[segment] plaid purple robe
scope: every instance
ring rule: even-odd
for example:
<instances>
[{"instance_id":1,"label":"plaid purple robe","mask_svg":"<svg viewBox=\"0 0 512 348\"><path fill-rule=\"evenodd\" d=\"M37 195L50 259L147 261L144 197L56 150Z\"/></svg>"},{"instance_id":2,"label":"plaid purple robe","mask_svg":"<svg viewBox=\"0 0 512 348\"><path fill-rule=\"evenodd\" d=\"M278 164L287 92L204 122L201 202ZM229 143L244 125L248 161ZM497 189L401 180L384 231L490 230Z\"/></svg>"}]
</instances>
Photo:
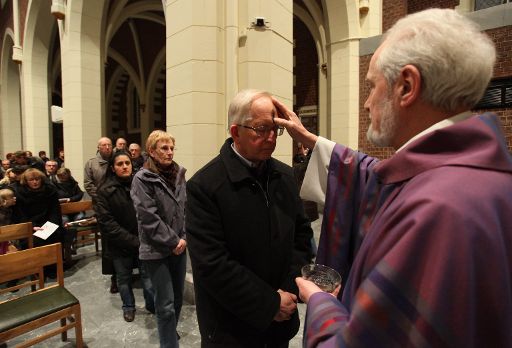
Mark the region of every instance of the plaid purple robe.
<instances>
[{"instance_id":1,"label":"plaid purple robe","mask_svg":"<svg viewBox=\"0 0 512 348\"><path fill-rule=\"evenodd\" d=\"M326 293L314 294L309 300L304 342L307 347L512 347L512 161L495 115L484 114L422 136L389 159L381 162L340 145L335 146L329 167L326 203L317 262L332 266L342 272L344 285L341 301Z\"/></svg>"}]
</instances>

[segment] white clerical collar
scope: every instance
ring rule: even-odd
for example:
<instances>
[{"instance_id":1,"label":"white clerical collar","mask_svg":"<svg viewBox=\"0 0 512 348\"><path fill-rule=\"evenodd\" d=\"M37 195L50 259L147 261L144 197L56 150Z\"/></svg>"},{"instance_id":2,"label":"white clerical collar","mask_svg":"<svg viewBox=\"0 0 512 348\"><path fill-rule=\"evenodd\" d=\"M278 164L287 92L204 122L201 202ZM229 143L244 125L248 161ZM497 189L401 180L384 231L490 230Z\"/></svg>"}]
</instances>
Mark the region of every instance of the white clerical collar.
<instances>
[{"instance_id":1,"label":"white clerical collar","mask_svg":"<svg viewBox=\"0 0 512 348\"><path fill-rule=\"evenodd\" d=\"M258 165L248 160L241 155L236 149L234 142L231 145L232 148L235 153L242 161L245 164L249 167L252 168L257 168L258 166Z\"/></svg>"},{"instance_id":2,"label":"white clerical collar","mask_svg":"<svg viewBox=\"0 0 512 348\"><path fill-rule=\"evenodd\" d=\"M410 139L395 152L398 152L405 148L409 144L418 138L433 131L447 127L471 117L472 113L471 111L465 111L449 118L443 120L433 125L419 133Z\"/></svg>"}]
</instances>

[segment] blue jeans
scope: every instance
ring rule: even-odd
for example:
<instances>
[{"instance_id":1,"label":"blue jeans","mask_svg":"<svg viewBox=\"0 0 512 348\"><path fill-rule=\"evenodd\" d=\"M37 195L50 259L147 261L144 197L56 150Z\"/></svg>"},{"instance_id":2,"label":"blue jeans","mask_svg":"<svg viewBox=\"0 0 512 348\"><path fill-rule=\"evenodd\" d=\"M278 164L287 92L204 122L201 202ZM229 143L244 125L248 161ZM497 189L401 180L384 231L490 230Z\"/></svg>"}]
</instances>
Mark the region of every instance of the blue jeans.
<instances>
[{"instance_id":1,"label":"blue jeans","mask_svg":"<svg viewBox=\"0 0 512 348\"><path fill-rule=\"evenodd\" d=\"M186 251L179 255L174 255L158 260L141 260L143 270L151 282L154 298L154 302L157 320L157 324L161 348L172 348L179 347L176 330L177 324L181 310L183 300L184 284L186 269ZM148 282L143 282L144 286Z\"/></svg>"},{"instance_id":2,"label":"blue jeans","mask_svg":"<svg viewBox=\"0 0 512 348\"><path fill-rule=\"evenodd\" d=\"M123 303L122 307L123 311L131 310L135 310L135 301L132 284L133 282L133 268L139 267L139 262L138 257L113 257L113 263L117 280L117 284L121 298ZM146 303L146 307L153 306L152 302L152 298L148 293L146 286L143 287L144 296ZM142 273L141 269L140 273Z\"/></svg>"}]
</instances>

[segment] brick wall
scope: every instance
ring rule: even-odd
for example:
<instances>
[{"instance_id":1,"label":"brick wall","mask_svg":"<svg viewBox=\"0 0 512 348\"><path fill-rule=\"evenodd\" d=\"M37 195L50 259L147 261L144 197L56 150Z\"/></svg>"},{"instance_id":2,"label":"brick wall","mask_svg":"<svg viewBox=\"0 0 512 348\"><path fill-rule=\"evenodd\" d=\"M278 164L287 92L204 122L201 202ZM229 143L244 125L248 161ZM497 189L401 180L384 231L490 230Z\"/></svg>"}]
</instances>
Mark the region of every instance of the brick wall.
<instances>
[{"instance_id":1,"label":"brick wall","mask_svg":"<svg viewBox=\"0 0 512 348\"><path fill-rule=\"evenodd\" d=\"M496 45L497 57L495 67L494 66L493 78L512 77L512 25L485 31L492 39ZM512 108L501 108L503 109L481 110L473 110L479 112L489 111L497 114L500 118L507 141L509 150L512 152Z\"/></svg>"},{"instance_id":2,"label":"brick wall","mask_svg":"<svg viewBox=\"0 0 512 348\"><path fill-rule=\"evenodd\" d=\"M389 29L396 21L406 15L430 8L454 8L459 5L460 0L435 0L431 1L425 0L382 0L382 6L383 10L382 27L383 33Z\"/></svg>"},{"instance_id":3,"label":"brick wall","mask_svg":"<svg viewBox=\"0 0 512 348\"><path fill-rule=\"evenodd\" d=\"M370 155L381 159L390 157L394 152L389 148L378 148L371 144L366 138L366 132L370 123L368 112L364 110L364 103L368 95L369 90L365 83L365 79L371 55L360 57L360 97L359 140L359 149L364 152ZM383 30L389 29L396 21L407 13L412 13L430 7L452 8L457 5L459 1L449 0L444 1L440 0L433 2L421 0L404 1L400 0L383 0ZM512 77L512 26L508 26L486 31L496 44L497 54L497 58L494 70L493 78ZM482 110L472 110L479 113L489 111L496 113L500 118L507 141L509 150L512 152L512 108L502 108L504 109Z\"/></svg>"},{"instance_id":4,"label":"brick wall","mask_svg":"<svg viewBox=\"0 0 512 348\"><path fill-rule=\"evenodd\" d=\"M386 32L397 20L407 15L408 11L408 6L406 0L383 0L382 3L383 14L382 17L382 33Z\"/></svg>"},{"instance_id":5,"label":"brick wall","mask_svg":"<svg viewBox=\"0 0 512 348\"><path fill-rule=\"evenodd\" d=\"M26 23L28 7L28 0L20 0L18 4L19 10L19 17L20 23L19 21L20 37L20 42L23 47L24 37L24 35Z\"/></svg>"},{"instance_id":6,"label":"brick wall","mask_svg":"<svg viewBox=\"0 0 512 348\"><path fill-rule=\"evenodd\" d=\"M494 71L494 77L508 77L512 76L512 26L508 26L504 27L485 31L491 37L494 42L496 46L497 53L497 57L495 66Z\"/></svg>"},{"instance_id":7,"label":"brick wall","mask_svg":"<svg viewBox=\"0 0 512 348\"><path fill-rule=\"evenodd\" d=\"M13 30L12 6L12 2L8 0L2 10L0 10L0 48L4 47L4 35L8 27L12 30ZM2 58L4 57L0 57L0 63Z\"/></svg>"},{"instance_id":8,"label":"brick wall","mask_svg":"<svg viewBox=\"0 0 512 348\"><path fill-rule=\"evenodd\" d=\"M365 80L369 65L372 55L368 55L360 57L360 67L359 74L360 90L359 113L359 133L358 137L359 141L359 150L373 157L381 159L389 158L395 151L391 148L378 147L374 145L367 140L366 134L370 124L370 117L368 111L364 109L364 104L369 94L369 87Z\"/></svg>"},{"instance_id":9,"label":"brick wall","mask_svg":"<svg viewBox=\"0 0 512 348\"><path fill-rule=\"evenodd\" d=\"M459 0L421 0L410 0L406 3L408 3L408 8L407 10L409 14L421 11L430 8L450 8L454 9L455 7L459 5Z\"/></svg>"},{"instance_id":10,"label":"brick wall","mask_svg":"<svg viewBox=\"0 0 512 348\"><path fill-rule=\"evenodd\" d=\"M3 35L0 35L0 47L3 47L4 34L5 34L7 28L8 28L14 31L13 16L13 12L12 1L7 1L4 6L0 11L0 32ZM18 6L19 14L19 21L20 43L22 47L23 45L24 33L25 23L28 5L28 0L19 0Z\"/></svg>"}]
</instances>

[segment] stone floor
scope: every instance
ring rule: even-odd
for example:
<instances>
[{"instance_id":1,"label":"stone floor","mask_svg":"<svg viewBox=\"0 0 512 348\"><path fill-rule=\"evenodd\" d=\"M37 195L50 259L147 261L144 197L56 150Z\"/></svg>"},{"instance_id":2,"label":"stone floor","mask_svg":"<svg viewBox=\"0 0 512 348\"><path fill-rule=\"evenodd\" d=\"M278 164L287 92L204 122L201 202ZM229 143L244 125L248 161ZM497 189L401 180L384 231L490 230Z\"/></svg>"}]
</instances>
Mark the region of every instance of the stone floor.
<instances>
[{"instance_id":1,"label":"stone floor","mask_svg":"<svg viewBox=\"0 0 512 348\"><path fill-rule=\"evenodd\" d=\"M118 294L109 294L110 277L101 275L101 258L95 253L93 245L79 248L78 253L75 257L78 262L71 268L65 272L65 285L79 300L82 306L82 314L83 334L85 345L92 348L111 347L158 347L158 335L156 327L155 317L144 309L144 301L140 284L138 281L134 290L137 310L135 320L131 323L125 322L122 317L121 300ZM200 347L200 338L194 304L184 303L177 330L181 337L180 348L195 348ZM67 348L75 346L75 335L72 329L68 334L68 342L60 342L60 336L56 336L35 346L37 347L53 347ZM290 343L291 348L302 347L302 326L298 334ZM303 322L305 310L305 305L299 303L299 313ZM320 223L317 219L313 226L317 237ZM12 347L17 343L21 342L21 339L16 339L9 342L8 347ZM37 330L27 335L33 336L37 334Z\"/></svg>"}]
</instances>

